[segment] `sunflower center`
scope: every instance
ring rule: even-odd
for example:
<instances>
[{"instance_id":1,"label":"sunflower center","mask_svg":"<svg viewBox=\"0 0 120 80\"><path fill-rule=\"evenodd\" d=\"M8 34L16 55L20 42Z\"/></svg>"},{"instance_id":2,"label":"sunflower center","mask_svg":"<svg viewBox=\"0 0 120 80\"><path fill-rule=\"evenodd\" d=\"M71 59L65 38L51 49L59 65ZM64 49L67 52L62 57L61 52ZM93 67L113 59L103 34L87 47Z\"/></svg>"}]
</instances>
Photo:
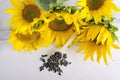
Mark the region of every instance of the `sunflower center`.
<instances>
[{"instance_id":1,"label":"sunflower center","mask_svg":"<svg viewBox=\"0 0 120 80\"><path fill-rule=\"evenodd\" d=\"M23 10L22 17L23 15L23 19L29 22L32 22L34 18L39 18L40 14L40 9L35 5L27 5Z\"/></svg>"},{"instance_id":2,"label":"sunflower center","mask_svg":"<svg viewBox=\"0 0 120 80\"><path fill-rule=\"evenodd\" d=\"M87 6L88 6L90 10L97 10L103 5L105 0L87 0Z\"/></svg>"},{"instance_id":3,"label":"sunflower center","mask_svg":"<svg viewBox=\"0 0 120 80\"><path fill-rule=\"evenodd\" d=\"M39 40L40 36L40 33L38 32L33 32L32 34L28 34L24 35L20 33L21 34L16 34L17 38L22 41L24 42L31 43L36 41Z\"/></svg>"},{"instance_id":4,"label":"sunflower center","mask_svg":"<svg viewBox=\"0 0 120 80\"><path fill-rule=\"evenodd\" d=\"M71 26L73 24L70 25L66 24L66 23L63 18L63 20L54 19L56 20L50 22L49 24L49 28L55 31L64 31L68 30Z\"/></svg>"}]
</instances>

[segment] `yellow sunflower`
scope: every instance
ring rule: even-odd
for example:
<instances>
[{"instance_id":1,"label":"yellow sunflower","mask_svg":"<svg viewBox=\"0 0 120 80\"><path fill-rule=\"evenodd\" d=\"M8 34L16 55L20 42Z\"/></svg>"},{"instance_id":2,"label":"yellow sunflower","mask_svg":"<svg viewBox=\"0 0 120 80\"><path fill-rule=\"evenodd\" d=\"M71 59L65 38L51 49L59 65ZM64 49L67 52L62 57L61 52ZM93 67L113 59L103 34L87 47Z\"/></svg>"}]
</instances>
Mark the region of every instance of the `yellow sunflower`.
<instances>
[{"instance_id":1,"label":"yellow sunflower","mask_svg":"<svg viewBox=\"0 0 120 80\"><path fill-rule=\"evenodd\" d=\"M49 19L44 20L48 22L55 20L56 19L61 20L65 19L63 20L67 23L65 24L71 25L69 24L74 24L75 26L75 28L76 32L80 33L80 27L81 25L85 25L88 23L83 22L80 16L80 12L81 11L77 10L73 13L65 12L66 11L56 12L49 12L45 14L48 19L49 16Z\"/></svg>"},{"instance_id":2,"label":"yellow sunflower","mask_svg":"<svg viewBox=\"0 0 120 80\"><path fill-rule=\"evenodd\" d=\"M70 13L65 12L61 12L57 13L58 12L51 12L53 13L48 13L48 16L46 20L44 21L48 24L44 25L43 31L42 29L41 34L41 35L43 39L47 40L47 44L49 45L55 41L56 47L62 47L71 36L73 34L76 27L75 28L75 23L73 22L75 22L73 18L72 18ZM79 28L79 23L76 22L76 26L77 24Z\"/></svg>"},{"instance_id":3,"label":"yellow sunflower","mask_svg":"<svg viewBox=\"0 0 120 80\"><path fill-rule=\"evenodd\" d=\"M84 59L86 60L90 57L93 61L95 59L93 59L95 52L97 55L97 60L100 64L100 58L103 57L104 59L104 61L107 65L108 63L106 57L108 54L112 59L111 50L110 52L110 47L117 48L115 49L120 49L117 45L114 44L111 33L109 30L102 25L97 25L93 24L95 25L90 25L86 27L83 28L83 32L82 30L81 33L76 39L75 42L77 42L81 41L80 44L80 49L79 47L78 52L82 52L82 50L85 55Z\"/></svg>"},{"instance_id":4,"label":"yellow sunflower","mask_svg":"<svg viewBox=\"0 0 120 80\"><path fill-rule=\"evenodd\" d=\"M111 35L111 33L107 28L106 29L104 25L101 25L97 24L99 25L93 24L92 25L88 25L86 28L85 26L81 32L80 36L78 38L82 41L86 41L91 40L92 41L96 41L97 44L101 43L102 45L106 43L108 43L110 46L113 42Z\"/></svg>"},{"instance_id":5,"label":"yellow sunflower","mask_svg":"<svg viewBox=\"0 0 120 80\"><path fill-rule=\"evenodd\" d=\"M95 22L96 23L101 22L101 20L103 16L109 19L111 19L112 14L113 16L112 12L113 10L116 11L120 11L120 8L119 10L113 2L113 0L82 0L77 3L78 5L78 6L84 7L83 8L83 10L81 12L81 18L86 18L87 21L91 19L92 18L94 18Z\"/></svg>"},{"instance_id":6,"label":"yellow sunflower","mask_svg":"<svg viewBox=\"0 0 120 80\"><path fill-rule=\"evenodd\" d=\"M6 10L6 12L12 14L13 16L9 21L10 24L15 31L15 33L21 33L27 30L31 27L31 23L33 22L35 18L40 18L42 14L43 11L39 9L37 5L35 4L34 0L21 0L23 1L19 0L10 0L12 4L14 7L15 8L10 8Z\"/></svg>"},{"instance_id":7,"label":"yellow sunflower","mask_svg":"<svg viewBox=\"0 0 120 80\"><path fill-rule=\"evenodd\" d=\"M41 37L40 32L34 31L31 35L30 33L26 31L25 33L16 33L13 31L11 31L10 34L11 35L9 40L7 41L12 44L13 44L13 49L19 51L24 50L25 52L39 49L39 47L40 47L44 46L44 42L42 38Z\"/></svg>"}]
</instances>

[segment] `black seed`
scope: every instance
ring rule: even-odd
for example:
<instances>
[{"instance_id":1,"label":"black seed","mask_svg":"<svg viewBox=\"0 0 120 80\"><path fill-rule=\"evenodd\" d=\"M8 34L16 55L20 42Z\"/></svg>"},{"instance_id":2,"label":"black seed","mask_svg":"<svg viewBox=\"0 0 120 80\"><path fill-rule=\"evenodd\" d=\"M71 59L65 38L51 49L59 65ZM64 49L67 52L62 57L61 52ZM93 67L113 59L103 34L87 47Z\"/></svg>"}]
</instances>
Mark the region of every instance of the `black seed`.
<instances>
[{"instance_id":1,"label":"black seed","mask_svg":"<svg viewBox=\"0 0 120 80\"><path fill-rule=\"evenodd\" d=\"M49 55L40 55L43 57L47 57Z\"/></svg>"},{"instance_id":2,"label":"black seed","mask_svg":"<svg viewBox=\"0 0 120 80\"><path fill-rule=\"evenodd\" d=\"M53 60L49 58L47 61L50 62Z\"/></svg>"},{"instance_id":3,"label":"black seed","mask_svg":"<svg viewBox=\"0 0 120 80\"><path fill-rule=\"evenodd\" d=\"M41 61L44 62L45 62L45 59L41 58Z\"/></svg>"},{"instance_id":4,"label":"black seed","mask_svg":"<svg viewBox=\"0 0 120 80\"><path fill-rule=\"evenodd\" d=\"M63 54L63 58L67 58L67 54Z\"/></svg>"},{"instance_id":5,"label":"black seed","mask_svg":"<svg viewBox=\"0 0 120 80\"><path fill-rule=\"evenodd\" d=\"M69 62L70 65L72 62Z\"/></svg>"},{"instance_id":6,"label":"black seed","mask_svg":"<svg viewBox=\"0 0 120 80\"><path fill-rule=\"evenodd\" d=\"M69 65L67 64L69 63L64 61L62 64L65 66Z\"/></svg>"},{"instance_id":7,"label":"black seed","mask_svg":"<svg viewBox=\"0 0 120 80\"><path fill-rule=\"evenodd\" d=\"M60 71L58 74L61 75Z\"/></svg>"},{"instance_id":8,"label":"black seed","mask_svg":"<svg viewBox=\"0 0 120 80\"><path fill-rule=\"evenodd\" d=\"M56 73L58 71L55 69L53 69L54 73Z\"/></svg>"},{"instance_id":9,"label":"black seed","mask_svg":"<svg viewBox=\"0 0 120 80\"><path fill-rule=\"evenodd\" d=\"M40 69L40 71L44 70L44 66L41 66Z\"/></svg>"},{"instance_id":10,"label":"black seed","mask_svg":"<svg viewBox=\"0 0 120 80\"><path fill-rule=\"evenodd\" d=\"M41 56L40 61L43 59Z\"/></svg>"},{"instance_id":11,"label":"black seed","mask_svg":"<svg viewBox=\"0 0 120 80\"><path fill-rule=\"evenodd\" d=\"M54 56L58 58L59 60L62 56L61 52L55 52Z\"/></svg>"},{"instance_id":12,"label":"black seed","mask_svg":"<svg viewBox=\"0 0 120 80\"><path fill-rule=\"evenodd\" d=\"M45 63L42 65L46 68L48 68L50 66L46 63Z\"/></svg>"}]
</instances>

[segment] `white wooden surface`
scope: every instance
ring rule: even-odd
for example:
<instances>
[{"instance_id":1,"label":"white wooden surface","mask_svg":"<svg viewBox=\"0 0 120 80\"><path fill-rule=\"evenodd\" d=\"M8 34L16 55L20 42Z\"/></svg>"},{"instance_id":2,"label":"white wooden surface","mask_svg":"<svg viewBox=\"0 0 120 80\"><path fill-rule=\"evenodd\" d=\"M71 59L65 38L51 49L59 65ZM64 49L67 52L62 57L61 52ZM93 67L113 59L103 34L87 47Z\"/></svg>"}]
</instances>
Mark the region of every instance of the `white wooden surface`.
<instances>
[{"instance_id":1,"label":"white wooden surface","mask_svg":"<svg viewBox=\"0 0 120 80\"><path fill-rule=\"evenodd\" d=\"M6 40L0 40L0 80L120 80L120 51L119 51L112 49L113 55L113 60L110 60L108 57L109 63L109 64L107 67L103 62L103 60L101 60L101 64L98 64L95 60L95 62L90 61L92 60L83 61L83 57L85 57L81 54L76 53L75 51L77 48L75 46L65 51L68 53L68 60L72 62L73 63L66 68L62 68L64 72L62 76L58 76L57 74L46 72L48 71L39 72L39 67L41 64L39 60L41 54L43 53L47 53L52 52L50 51L55 49L53 48L55 47L51 46L48 48L44 48L32 53L33 54L27 53L29 54L24 54L23 52L19 53L15 51L12 50L12 46L8 44ZM4 32L5 30L9 30L9 25L6 25L6 21L10 18L10 16L4 12L4 9L11 7L9 0L0 0L0 38L5 39L9 37L9 33L8 32ZM115 15L117 19L114 23L116 25L120 26L119 17L120 19L120 13L115 13ZM70 0L65 4L70 5L75 5L75 3L74 2L78 0ZM120 0L115 0L119 7ZM120 32L117 32L117 35L120 36Z\"/></svg>"}]
</instances>

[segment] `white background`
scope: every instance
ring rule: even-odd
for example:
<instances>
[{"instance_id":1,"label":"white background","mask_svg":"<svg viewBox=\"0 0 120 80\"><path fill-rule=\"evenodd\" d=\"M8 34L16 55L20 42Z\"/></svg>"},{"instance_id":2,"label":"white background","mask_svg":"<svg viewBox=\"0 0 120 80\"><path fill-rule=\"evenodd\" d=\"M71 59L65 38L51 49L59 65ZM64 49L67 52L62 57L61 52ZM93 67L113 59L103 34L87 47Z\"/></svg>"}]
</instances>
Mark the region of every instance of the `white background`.
<instances>
[{"instance_id":1,"label":"white background","mask_svg":"<svg viewBox=\"0 0 120 80\"><path fill-rule=\"evenodd\" d=\"M39 67L41 64L39 60L41 54L48 53L55 50L54 49L53 45L48 48L44 48L39 50L35 52L24 54L23 52L19 53L17 51L13 51L12 49L12 45L8 44L6 40L0 40L0 80L120 80L120 51L112 49L113 56L113 60L110 60L108 57L109 63L109 64L107 67L103 62L103 60L101 60L101 64L98 64L96 61L92 62L91 60L83 61L84 55L76 53L75 50L76 52L77 47L75 46L65 51L68 53L68 60L72 62L72 64L65 68L63 66L63 70L64 72L62 76L58 76L58 75L51 72L45 71L40 72L39 69ZM6 8L11 7L10 2L9 0L0 0L0 39L7 39L9 35L8 31L9 29L9 25L6 25L6 21L10 18L10 15L6 14L4 11ZM120 15L119 13L115 13L115 17L118 19L113 23L116 25L120 27L119 21ZM68 5L75 5L75 1L77 0L70 0L65 4ZM120 8L119 4L120 2L119 0L115 0L115 2ZM117 32L117 34L120 38L120 32Z\"/></svg>"}]
</instances>

